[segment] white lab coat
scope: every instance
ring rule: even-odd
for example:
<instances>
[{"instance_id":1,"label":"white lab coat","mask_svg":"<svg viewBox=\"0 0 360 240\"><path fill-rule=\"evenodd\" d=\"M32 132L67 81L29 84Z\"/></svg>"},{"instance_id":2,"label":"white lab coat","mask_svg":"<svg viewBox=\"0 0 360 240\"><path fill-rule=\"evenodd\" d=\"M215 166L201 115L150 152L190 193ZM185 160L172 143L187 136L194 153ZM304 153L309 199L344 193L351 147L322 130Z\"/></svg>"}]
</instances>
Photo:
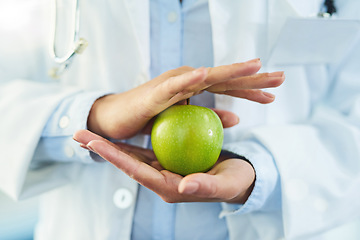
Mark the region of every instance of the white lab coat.
<instances>
[{"instance_id":1,"label":"white lab coat","mask_svg":"<svg viewBox=\"0 0 360 240\"><path fill-rule=\"evenodd\" d=\"M322 1L304 0L300 4L295 0L268 0L268 10L259 10L266 1L210 0L210 10L213 27L214 65L221 65L261 57L264 63L263 71L284 70L288 80L280 87L271 91L277 95L277 101L267 106L223 96L216 96L216 107L235 111L240 117L242 124L226 131L225 143L236 152L233 142L249 139L255 139L261 142L273 155L281 177L282 199L282 213L259 211L244 215L227 216L230 239L320 239L321 233L360 216L360 123L360 45L359 41L341 54L338 61L333 63L301 64L294 60L281 65L272 65L270 56L282 28L288 17L307 17L318 13ZM84 90L125 91L149 79L149 23L143 20L148 18L148 2L137 0L110 0L105 3L101 1L81 2L81 35L87 38L89 45L83 55L78 57L58 84L45 76L51 65L51 61L44 46L49 29L48 1L42 1L35 23L40 27L36 34L27 33L26 44L10 52L1 45L0 70L0 110L2 114L0 128L0 145L2 157L0 163L0 187L13 198L22 199L42 194L41 221L37 230L38 239L129 239L135 202L131 201L123 208L117 208L113 203L113 195L119 188L124 189L135 199L138 184L108 163L57 163L38 169L29 169L33 154L45 123L56 106L65 97ZM360 1L338 0L337 4L340 18L359 19ZM2 41L20 41L17 35L7 35ZM142 138L138 137L132 141L140 146L143 142Z\"/></svg>"}]
</instances>

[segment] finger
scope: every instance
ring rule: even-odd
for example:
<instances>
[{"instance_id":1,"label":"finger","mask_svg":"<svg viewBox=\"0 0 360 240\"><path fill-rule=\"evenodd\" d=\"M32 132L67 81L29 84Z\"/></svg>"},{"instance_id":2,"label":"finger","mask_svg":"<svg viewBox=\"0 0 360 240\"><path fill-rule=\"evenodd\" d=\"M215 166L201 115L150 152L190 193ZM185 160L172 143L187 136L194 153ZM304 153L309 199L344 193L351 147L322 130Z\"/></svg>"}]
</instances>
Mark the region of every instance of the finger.
<instances>
[{"instance_id":1,"label":"finger","mask_svg":"<svg viewBox=\"0 0 360 240\"><path fill-rule=\"evenodd\" d=\"M88 148L89 141L90 142L96 140L107 142L107 144L111 145L111 146L120 150L120 144L119 142L115 144L116 143L111 142L104 138L88 130L82 129L84 130L79 130L74 133L73 138L75 141L79 142L81 147L86 149L88 150L92 150ZM126 148L124 148L123 151L129 154L129 150L128 152Z\"/></svg>"},{"instance_id":2,"label":"finger","mask_svg":"<svg viewBox=\"0 0 360 240\"><path fill-rule=\"evenodd\" d=\"M160 105L165 104L169 106L172 105L193 95L194 93L199 92L201 87L194 88L194 86L202 85L200 83L204 81L207 76L207 69L202 67L193 71L187 72L183 74L169 78L168 80L163 82L157 86L155 88L152 95L153 97L152 101L156 103L156 105Z\"/></svg>"},{"instance_id":3,"label":"finger","mask_svg":"<svg viewBox=\"0 0 360 240\"><path fill-rule=\"evenodd\" d=\"M141 131L141 133L148 135L150 135L152 130L153 124L156 118L154 117L149 121L148 122Z\"/></svg>"},{"instance_id":4,"label":"finger","mask_svg":"<svg viewBox=\"0 0 360 240\"><path fill-rule=\"evenodd\" d=\"M148 164L152 164L150 163L155 160L155 156L151 150L144 149L119 142L115 143L109 141L96 134L92 133L91 131L85 130L79 130L73 135L73 139L78 142L79 142L81 147L88 150L92 151L93 150L88 147L89 142L96 140L105 142L109 145L131 156L135 157L136 154L137 159L144 162Z\"/></svg>"},{"instance_id":5,"label":"finger","mask_svg":"<svg viewBox=\"0 0 360 240\"><path fill-rule=\"evenodd\" d=\"M225 180L218 176L206 174L207 173L198 173L186 176L180 183L178 189L179 193L191 195L195 195L200 198L217 199L224 199L228 200L236 197L238 193L237 188L231 188L227 185Z\"/></svg>"},{"instance_id":6,"label":"finger","mask_svg":"<svg viewBox=\"0 0 360 240\"><path fill-rule=\"evenodd\" d=\"M234 90L223 92L222 94L245 99L260 103L265 104L273 102L275 99L275 95L272 94L258 89L246 89L242 90Z\"/></svg>"},{"instance_id":7,"label":"finger","mask_svg":"<svg viewBox=\"0 0 360 240\"><path fill-rule=\"evenodd\" d=\"M235 114L229 111L217 109L212 109L219 117L221 120L224 128L228 128L237 125L239 122L239 117Z\"/></svg>"},{"instance_id":8,"label":"finger","mask_svg":"<svg viewBox=\"0 0 360 240\"><path fill-rule=\"evenodd\" d=\"M187 72L189 72L195 70L195 68L188 66L182 66L175 69L172 69L163 73L159 76L155 78L147 84L151 84L150 82L152 82L152 84L157 84L161 83L161 82L165 81L169 78L183 74Z\"/></svg>"},{"instance_id":9,"label":"finger","mask_svg":"<svg viewBox=\"0 0 360 240\"><path fill-rule=\"evenodd\" d=\"M252 75L256 73L260 70L261 66L261 64L260 59L254 59L247 62L239 63L235 63L230 65L226 65L210 68L208 68L209 73L208 74L208 78L207 76L206 82L209 86L222 82L228 81L232 79L239 78L239 77Z\"/></svg>"},{"instance_id":10,"label":"finger","mask_svg":"<svg viewBox=\"0 0 360 240\"><path fill-rule=\"evenodd\" d=\"M90 141L95 140L106 140L100 136L96 134L91 132L91 131L83 129L84 130L79 130L74 133L73 138L76 141L82 144L81 146L85 147Z\"/></svg>"},{"instance_id":11,"label":"finger","mask_svg":"<svg viewBox=\"0 0 360 240\"><path fill-rule=\"evenodd\" d=\"M228 202L234 200L244 203L247 200L243 197L250 191L255 178L255 174L253 169L250 164L242 160L236 159L229 159L218 164L208 173L198 173L189 175L183 178L180 183L178 189L179 193L195 196L202 198L218 199L222 199Z\"/></svg>"},{"instance_id":12,"label":"finger","mask_svg":"<svg viewBox=\"0 0 360 240\"><path fill-rule=\"evenodd\" d=\"M277 87L281 85L285 81L285 76L283 71L278 72L266 73L255 74L250 76L241 77L224 82L217 84L213 85L205 90L216 93L219 93L231 90L250 89L259 89Z\"/></svg>"},{"instance_id":13,"label":"finger","mask_svg":"<svg viewBox=\"0 0 360 240\"><path fill-rule=\"evenodd\" d=\"M150 163L150 167L151 166L159 171L165 170L164 169L158 161L153 161Z\"/></svg>"},{"instance_id":14,"label":"finger","mask_svg":"<svg viewBox=\"0 0 360 240\"><path fill-rule=\"evenodd\" d=\"M157 117L153 117L145 126L141 131L144 135L145 134L150 135L152 130L153 124L156 118ZM185 99L180 101L175 104L176 105L187 105L188 103L189 98L187 99ZM199 92L201 93L204 91Z\"/></svg>"},{"instance_id":15,"label":"finger","mask_svg":"<svg viewBox=\"0 0 360 240\"><path fill-rule=\"evenodd\" d=\"M154 152L152 150L143 148L136 146L125 143L120 142L116 142L118 143L114 143L123 151L125 151L129 153L134 153L138 155L140 154L143 155L152 160L155 161L156 159Z\"/></svg>"},{"instance_id":16,"label":"finger","mask_svg":"<svg viewBox=\"0 0 360 240\"><path fill-rule=\"evenodd\" d=\"M156 191L158 187L156 187L164 181L164 177L159 171L145 163L135 158L135 156L131 156L116 148L112 145L107 142L99 140L93 140L88 143L88 148L99 155L106 160L111 163L126 174L144 186Z\"/></svg>"}]
</instances>

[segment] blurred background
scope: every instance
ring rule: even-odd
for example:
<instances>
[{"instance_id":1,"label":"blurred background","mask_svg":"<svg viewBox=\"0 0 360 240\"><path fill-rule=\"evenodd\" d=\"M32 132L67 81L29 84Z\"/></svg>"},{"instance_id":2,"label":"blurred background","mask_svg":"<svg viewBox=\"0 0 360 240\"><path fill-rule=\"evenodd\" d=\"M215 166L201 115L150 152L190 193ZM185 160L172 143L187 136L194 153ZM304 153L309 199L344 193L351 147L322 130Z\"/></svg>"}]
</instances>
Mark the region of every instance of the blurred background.
<instances>
[{"instance_id":1,"label":"blurred background","mask_svg":"<svg viewBox=\"0 0 360 240\"><path fill-rule=\"evenodd\" d=\"M37 221L38 213L37 214L38 206L38 199L36 198L20 202L16 202L11 199L2 192L0 190L0 240L32 240L33 238L34 228Z\"/></svg>"},{"instance_id":2,"label":"blurred background","mask_svg":"<svg viewBox=\"0 0 360 240\"><path fill-rule=\"evenodd\" d=\"M10 51L14 54L21 55L22 48L26 48L25 44L29 42L29 39L18 39L16 35L20 30L26 30L29 37L33 37L34 33L38 31L39 26L29 25L30 16L34 16L34 11L36 11L43 0L14 0L10 1L6 0L0 0L0 28L9 33L9 36L0 36L0 55L2 51ZM34 198L19 202L16 202L0 191L0 240L29 240L33 239L34 230L38 217L38 198ZM357 227L360 223L360 219L349 219L349 223L343 226L338 226L325 234L323 240L336 240L340 239L353 240L358 240L352 236L360 236L360 229ZM10 39L17 39L17 41L6 41ZM7 70L0 68L0 71ZM20 48L19 42L22 43Z\"/></svg>"},{"instance_id":3,"label":"blurred background","mask_svg":"<svg viewBox=\"0 0 360 240\"><path fill-rule=\"evenodd\" d=\"M29 47L29 39L24 39L20 37L19 31L27 31L26 34L30 37L39 30L39 26L33 26L30 22L31 16L34 16L34 11L38 11L41 0L14 0L10 1L6 0L0 0L0 28L2 33L7 33L0 36L0 54L2 54L6 51L11 51L12 55L21 56L23 49ZM34 228L38 217L38 199L34 198L20 202L16 202L11 199L0 190L0 240L29 240L33 239ZM5 73L8 69L0 67L0 77L3 70ZM15 63L13 67L17 67Z\"/></svg>"}]
</instances>

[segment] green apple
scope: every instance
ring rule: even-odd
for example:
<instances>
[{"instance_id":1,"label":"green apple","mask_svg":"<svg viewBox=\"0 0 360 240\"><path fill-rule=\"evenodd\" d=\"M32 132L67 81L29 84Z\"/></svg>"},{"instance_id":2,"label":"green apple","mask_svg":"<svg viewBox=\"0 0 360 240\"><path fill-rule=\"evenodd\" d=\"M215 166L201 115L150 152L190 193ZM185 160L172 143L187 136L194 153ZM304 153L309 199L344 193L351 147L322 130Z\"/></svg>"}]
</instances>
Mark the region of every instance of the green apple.
<instances>
[{"instance_id":1,"label":"green apple","mask_svg":"<svg viewBox=\"0 0 360 240\"><path fill-rule=\"evenodd\" d=\"M152 147L157 158L162 167L173 172L184 176L193 173L200 172L204 172L210 169L216 162L220 154L223 142L223 128L221 120L213 110L204 107L192 105L174 105L159 114L154 123L151 134Z\"/></svg>"}]
</instances>

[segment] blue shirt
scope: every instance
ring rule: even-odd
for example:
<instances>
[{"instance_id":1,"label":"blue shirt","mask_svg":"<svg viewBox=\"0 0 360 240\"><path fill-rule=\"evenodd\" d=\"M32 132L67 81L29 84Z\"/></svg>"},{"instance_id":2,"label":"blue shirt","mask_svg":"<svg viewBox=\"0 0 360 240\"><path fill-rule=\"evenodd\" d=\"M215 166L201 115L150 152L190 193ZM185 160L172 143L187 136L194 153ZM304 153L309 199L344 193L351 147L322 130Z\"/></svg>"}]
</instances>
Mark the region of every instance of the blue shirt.
<instances>
[{"instance_id":1,"label":"blue shirt","mask_svg":"<svg viewBox=\"0 0 360 240\"><path fill-rule=\"evenodd\" d=\"M213 66L213 59L211 29L210 19L207 0L184 0L181 6L179 0L152 0L150 3L151 29L150 33L151 39L151 77L153 78L166 71L185 65L193 67L198 67L202 66L209 67ZM154 193L144 187L140 186L138 194L138 200L135 212L132 235L132 239L136 240L151 239L203 239L212 240L227 239L228 236L225 218L219 218L222 208L220 203L179 203L171 204L165 202ZM191 99L192 103L197 102L208 106L213 105L213 98L211 94L206 94L195 100Z\"/></svg>"},{"instance_id":2,"label":"blue shirt","mask_svg":"<svg viewBox=\"0 0 360 240\"><path fill-rule=\"evenodd\" d=\"M256 180L254 189L247 202L243 205L220 203L186 203L170 204L163 201L153 192L139 185L139 189L133 224L132 239L227 239L228 235L225 215L244 214L261 209L263 211L274 208L279 208L280 190L276 168L271 155L256 141L243 142L240 147L235 143L227 146L228 150L234 149L234 152L250 153L252 157L250 160L256 170ZM207 0L184 0L182 6L178 0L150 0L151 48L151 78L155 77L164 72L185 65L196 67L205 66L210 68L213 64L212 39L211 25ZM78 94L66 98L53 113L45 127L34 156L33 167L45 160L62 161L80 161L90 164L93 160L85 150L78 148L78 143L72 140L72 134L79 129L86 128L86 122L89 110L94 101L103 93L96 92ZM204 93L191 99L192 103L204 105L210 107L214 105L212 93Z\"/></svg>"}]
</instances>

